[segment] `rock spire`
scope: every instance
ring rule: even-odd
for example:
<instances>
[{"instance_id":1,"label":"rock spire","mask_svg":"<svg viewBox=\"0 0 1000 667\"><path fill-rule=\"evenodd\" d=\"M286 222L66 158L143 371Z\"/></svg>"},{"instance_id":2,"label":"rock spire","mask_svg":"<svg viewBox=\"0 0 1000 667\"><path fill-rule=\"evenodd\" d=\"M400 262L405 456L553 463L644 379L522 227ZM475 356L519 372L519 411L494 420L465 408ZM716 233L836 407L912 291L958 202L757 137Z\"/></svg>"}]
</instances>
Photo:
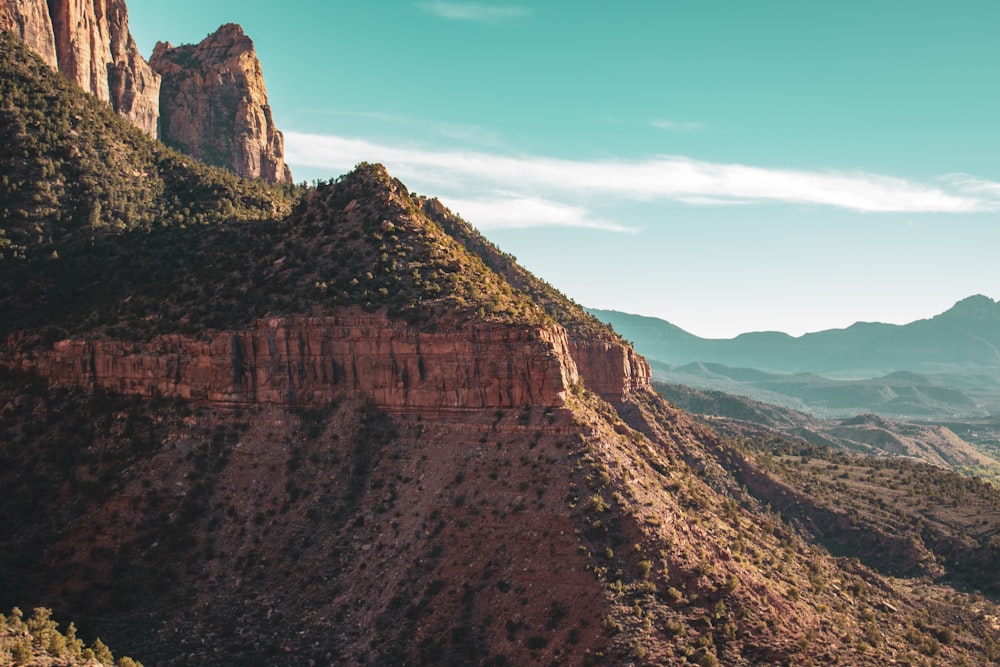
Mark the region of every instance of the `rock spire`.
<instances>
[{"instance_id":1,"label":"rock spire","mask_svg":"<svg viewBox=\"0 0 1000 667\"><path fill-rule=\"evenodd\" d=\"M268 101L261 66L252 41L239 25L228 23L196 45L174 46L166 42L157 43L150 61L151 66L162 76L161 103L161 137L163 141L207 163L227 168L247 178L262 178L271 182L290 182L292 173L284 161L283 135L276 128Z\"/></svg>"}]
</instances>

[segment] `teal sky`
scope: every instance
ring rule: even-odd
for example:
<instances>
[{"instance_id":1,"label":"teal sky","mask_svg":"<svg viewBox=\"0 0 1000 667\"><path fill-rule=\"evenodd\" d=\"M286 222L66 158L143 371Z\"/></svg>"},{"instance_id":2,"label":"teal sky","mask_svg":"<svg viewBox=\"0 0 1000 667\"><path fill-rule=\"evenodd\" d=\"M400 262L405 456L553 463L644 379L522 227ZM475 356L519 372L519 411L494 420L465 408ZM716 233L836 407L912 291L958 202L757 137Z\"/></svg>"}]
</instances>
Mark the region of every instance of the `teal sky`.
<instances>
[{"instance_id":1,"label":"teal sky","mask_svg":"<svg viewBox=\"0 0 1000 667\"><path fill-rule=\"evenodd\" d=\"M297 180L328 179L364 160L382 162L415 192L438 196L522 264L584 305L661 317L703 337L727 337L750 330L780 330L796 334L863 321L906 322L934 315L975 292L1000 299L1000 86L998 82L1000 2L899 0L816 2L655 0L613 3L586 0L507 3L374 0L367 2L129 0L132 33L147 57L156 42L195 43L226 21L240 23L257 44L277 125L285 132L287 156Z\"/></svg>"}]
</instances>

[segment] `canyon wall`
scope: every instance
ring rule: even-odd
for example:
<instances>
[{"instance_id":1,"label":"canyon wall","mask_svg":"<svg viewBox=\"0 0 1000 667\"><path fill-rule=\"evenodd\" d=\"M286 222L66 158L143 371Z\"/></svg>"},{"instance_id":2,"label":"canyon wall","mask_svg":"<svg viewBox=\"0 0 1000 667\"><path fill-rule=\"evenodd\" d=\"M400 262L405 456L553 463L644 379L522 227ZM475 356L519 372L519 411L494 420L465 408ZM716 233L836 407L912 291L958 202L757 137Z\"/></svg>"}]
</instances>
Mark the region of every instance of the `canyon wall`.
<instances>
[{"instance_id":1,"label":"canyon wall","mask_svg":"<svg viewBox=\"0 0 1000 667\"><path fill-rule=\"evenodd\" d=\"M271 182L291 182L291 171L284 161L283 135L276 128L268 101L261 66L252 41L238 25L228 23L196 45L173 46L166 42L157 43L149 63L162 77L161 100L161 140L181 151L209 164L227 168L244 177L265 179Z\"/></svg>"},{"instance_id":2,"label":"canyon wall","mask_svg":"<svg viewBox=\"0 0 1000 667\"><path fill-rule=\"evenodd\" d=\"M615 339L607 340L599 338L574 338L569 339L570 352L587 387L612 404L626 401L631 394L651 388L651 370L646 360L635 352L633 348L622 341Z\"/></svg>"},{"instance_id":3,"label":"canyon wall","mask_svg":"<svg viewBox=\"0 0 1000 667\"><path fill-rule=\"evenodd\" d=\"M160 78L141 56L129 30L127 9L124 0L49 0L48 7L54 38L58 69L64 76L101 100L109 102L115 110L154 139L157 135Z\"/></svg>"},{"instance_id":4,"label":"canyon wall","mask_svg":"<svg viewBox=\"0 0 1000 667\"><path fill-rule=\"evenodd\" d=\"M168 334L147 342L129 342L105 338L61 341L50 351L6 360L5 364L46 377L53 386L99 386L118 393L171 397L225 404L266 403L304 405L326 404L345 392L362 393L383 409L422 411L518 407L528 405L561 406L568 388L579 379L562 328L545 329L482 323L442 332L427 333L381 315L352 311L338 317L298 317L258 320L248 329L232 332L213 332L197 338Z\"/></svg>"},{"instance_id":5,"label":"canyon wall","mask_svg":"<svg viewBox=\"0 0 1000 667\"><path fill-rule=\"evenodd\" d=\"M92 386L123 394L171 397L222 404L323 405L345 392L366 395L380 408L398 411L436 411L564 405L568 390L580 380L609 401L621 401L648 385L648 365L627 346L605 341L591 345L570 341L562 327L534 327L483 322L437 332L422 331L382 315L349 308L342 316L270 318L256 321L244 330L207 332L203 336L163 335L145 343L99 337L59 341L51 350L20 354L3 359L4 365L45 377L53 387Z\"/></svg>"},{"instance_id":6,"label":"canyon wall","mask_svg":"<svg viewBox=\"0 0 1000 667\"><path fill-rule=\"evenodd\" d=\"M56 47L51 18L46 0L0 0L0 30L17 35L51 67L58 70Z\"/></svg>"},{"instance_id":7,"label":"canyon wall","mask_svg":"<svg viewBox=\"0 0 1000 667\"><path fill-rule=\"evenodd\" d=\"M197 45L174 47L168 43L159 43L149 63L142 57L130 32L126 0L0 0L0 29L19 36L52 67L86 91L111 104L118 113L153 138L157 138L206 163L228 169L246 178L262 178L271 182L292 182L291 172L284 160L283 134L277 130L268 101L261 66L252 42L239 25L227 24Z\"/></svg>"}]
</instances>

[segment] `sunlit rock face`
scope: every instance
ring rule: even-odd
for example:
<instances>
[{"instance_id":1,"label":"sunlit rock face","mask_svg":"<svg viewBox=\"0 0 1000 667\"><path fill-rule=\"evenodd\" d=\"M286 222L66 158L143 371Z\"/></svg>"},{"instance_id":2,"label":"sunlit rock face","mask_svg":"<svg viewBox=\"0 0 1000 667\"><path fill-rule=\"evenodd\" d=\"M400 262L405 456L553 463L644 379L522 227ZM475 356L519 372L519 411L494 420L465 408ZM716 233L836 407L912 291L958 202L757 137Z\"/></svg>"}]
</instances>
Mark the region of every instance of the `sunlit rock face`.
<instances>
[{"instance_id":1,"label":"sunlit rock face","mask_svg":"<svg viewBox=\"0 0 1000 667\"><path fill-rule=\"evenodd\" d=\"M284 159L283 135L276 128L268 101L261 66L252 41L238 25L228 23L196 45L174 46L164 41L156 45L149 64L163 77L161 96L161 138L170 145L209 164L227 168L246 178L262 178L270 182L291 182L292 174Z\"/></svg>"}]
</instances>

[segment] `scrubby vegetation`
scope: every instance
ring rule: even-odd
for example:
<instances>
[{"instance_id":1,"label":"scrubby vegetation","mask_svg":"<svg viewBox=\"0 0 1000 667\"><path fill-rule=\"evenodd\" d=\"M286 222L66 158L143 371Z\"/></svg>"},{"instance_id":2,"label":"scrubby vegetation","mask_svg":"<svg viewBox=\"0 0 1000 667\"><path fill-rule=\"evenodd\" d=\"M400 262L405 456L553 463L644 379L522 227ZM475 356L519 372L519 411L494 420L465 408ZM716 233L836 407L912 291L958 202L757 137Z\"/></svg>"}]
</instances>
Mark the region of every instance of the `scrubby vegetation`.
<instances>
[{"instance_id":1,"label":"scrubby vegetation","mask_svg":"<svg viewBox=\"0 0 1000 667\"><path fill-rule=\"evenodd\" d=\"M470 224L447 209L436 198L416 197L415 202L426 215L440 225L443 230L474 255L478 257L495 272L505 277L509 283L530 297L532 301L542 307L548 315L558 322L574 335L593 337L615 336L610 326L602 323L565 295L518 264L515 257L502 251L477 231Z\"/></svg>"},{"instance_id":2,"label":"scrubby vegetation","mask_svg":"<svg viewBox=\"0 0 1000 667\"><path fill-rule=\"evenodd\" d=\"M295 186L271 186L261 181L247 181L223 170L211 168L147 138L142 132L120 119L108 105L80 92L47 66L16 39L5 33L0 34L0 192L4 196L0 215L0 260L50 258L67 250L91 243L97 238L132 231L265 219L286 215L299 192Z\"/></svg>"},{"instance_id":3,"label":"scrubby vegetation","mask_svg":"<svg viewBox=\"0 0 1000 667\"><path fill-rule=\"evenodd\" d=\"M776 439L750 439L741 443L751 451L759 466L830 512L825 521L815 511L811 519L820 537L829 536L828 546L837 553L850 554L869 553L868 563L891 574L927 575L996 597L1000 592L994 573L1000 557L1000 489L982 479L967 477L952 471L904 459L855 455L826 448ZM785 509L789 518L806 521L790 507ZM845 542L845 534L854 531L857 536ZM913 545L909 550L894 545Z\"/></svg>"},{"instance_id":4,"label":"scrubby vegetation","mask_svg":"<svg viewBox=\"0 0 1000 667\"><path fill-rule=\"evenodd\" d=\"M19 608L14 607L9 615L0 614L0 665L63 665L68 667L78 665L98 665L102 667L142 667L142 664L124 655L116 661L110 649L98 637L89 647L77 635L77 629L71 621L63 632L59 630L59 623L52 619L52 610L43 607L35 608L27 619Z\"/></svg>"}]
</instances>

